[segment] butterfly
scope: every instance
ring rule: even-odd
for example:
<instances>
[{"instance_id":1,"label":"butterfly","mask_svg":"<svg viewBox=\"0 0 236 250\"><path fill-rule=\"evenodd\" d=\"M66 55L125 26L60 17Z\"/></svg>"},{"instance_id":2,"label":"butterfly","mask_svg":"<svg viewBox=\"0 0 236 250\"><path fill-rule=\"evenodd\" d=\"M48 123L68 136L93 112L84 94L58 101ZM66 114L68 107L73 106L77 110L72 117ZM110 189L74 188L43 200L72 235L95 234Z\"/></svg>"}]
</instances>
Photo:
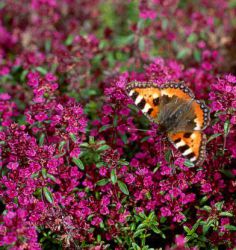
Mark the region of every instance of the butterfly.
<instances>
[{"instance_id":1,"label":"butterfly","mask_svg":"<svg viewBox=\"0 0 236 250\"><path fill-rule=\"evenodd\" d=\"M204 101L196 100L192 91L186 86L184 82L169 82L164 84L159 87L154 83L150 82L140 82L134 81L127 84L126 89L127 94L132 98L136 106L153 122L157 123L160 132L166 133L169 140L182 155L194 164L199 166L202 165L206 155L206 136L202 131L209 125L210 119L210 110L206 105Z\"/></svg>"}]
</instances>

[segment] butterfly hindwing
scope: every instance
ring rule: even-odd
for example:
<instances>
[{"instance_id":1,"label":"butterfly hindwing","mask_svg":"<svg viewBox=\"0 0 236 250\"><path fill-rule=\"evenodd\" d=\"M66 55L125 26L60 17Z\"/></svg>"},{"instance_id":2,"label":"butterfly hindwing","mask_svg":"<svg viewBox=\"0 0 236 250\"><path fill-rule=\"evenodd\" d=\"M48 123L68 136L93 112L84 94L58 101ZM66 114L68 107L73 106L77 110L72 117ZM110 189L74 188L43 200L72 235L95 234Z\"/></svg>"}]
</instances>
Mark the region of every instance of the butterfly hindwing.
<instances>
[{"instance_id":1,"label":"butterfly hindwing","mask_svg":"<svg viewBox=\"0 0 236 250\"><path fill-rule=\"evenodd\" d=\"M205 134L200 131L193 131L189 132L168 133L168 137L175 147L177 149L181 152L184 157L188 159L196 165L201 165L203 162L205 158L206 144L206 138Z\"/></svg>"},{"instance_id":2,"label":"butterfly hindwing","mask_svg":"<svg viewBox=\"0 0 236 250\"><path fill-rule=\"evenodd\" d=\"M135 104L147 117L153 121L155 121L157 117L159 112L159 108L160 96L161 95L160 90L157 85L151 82L139 82L135 81L130 83L126 86L126 90L128 94L133 100Z\"/></svg>"}]
</instances>

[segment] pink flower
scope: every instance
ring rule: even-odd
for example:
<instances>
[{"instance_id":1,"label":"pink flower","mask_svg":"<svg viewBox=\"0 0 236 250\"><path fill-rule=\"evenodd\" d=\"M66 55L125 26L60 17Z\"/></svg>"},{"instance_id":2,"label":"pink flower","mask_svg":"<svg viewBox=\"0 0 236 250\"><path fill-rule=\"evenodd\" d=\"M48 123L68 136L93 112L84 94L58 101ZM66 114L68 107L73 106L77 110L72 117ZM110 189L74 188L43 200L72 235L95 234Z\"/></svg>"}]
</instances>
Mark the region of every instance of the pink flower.
<instances>
[{"instance_id":1,"label":"pink flower","mask_svg":"<svg viewBox=\"0 0 236 250\"><path fill-rule=\"evenodd\" d=\"M19 166L19 163L17 162L12 162L8 163L7 167L12 170L16 170Z\"/></svg>"},{"instance_id":2,"label":"pink flower","mask_svg":"<svg viewBox=\"0 0 236 250\"><path fill-rule=\"evenodd\" d=\"M184 246L186 242L185 237L182 235L177 235L175 239L176 245L179 247L184 247Z\"/></svg>"},{"instance_id":3,"label":"pink flower","mask_svg":"<svg viewBox=\"0 0 236 250\"><path fill-rule=\"evenodd\" d=\"M109 210L107 206L102 206L100 210L100 213L103 215L108 215L109 214Z\"/></svg>"},{"instance_id":4,"label":"pink flower","mask_svg":"<svg viewBox=\"0 0 236 250\"><path fill-rule=\"evenodd\" d=\"M107 169L106 168L102 166L99 170L99 174L102 176L106 176L107 172Z\"/></svg>"},{"instance_id":5,"label":"pink flower","mask_svg":"<svg viewBox=\"0 0 236 250\"><path fill-rule=\"evenodd\" d=\"M6 101L11 99L10 95L7 93L0 93L0 100Z\"/></svg>"},{"instance_id":6,"label":"pink flower","mask_svg":"<svg viewBox=\"0 0 236 250\"><path fill-rule=\"evenodd\" d=\"M99 217L94 217L91 222L91 224L95 226L99 226L99 225L102 221L103 220Z\"/></svg>"},{"instance_id":7,"label":"pink flower","mask_svg":"<svg viewBox=\"0 0 236 250\"><path fill-rule=\"evenodd\" d=\"M74 148L70 153L70 157L72 157L77 158L79 155L81 151L80 152L80 148Z\"/></svg>"},{"instance_id":8,"label":"pink flower","mask_svg":"<svg viewBox=\"0 0 236 250\"><path fill-rule=\"evenodd\" d=\"M43 112L38 113L36 116L35 114L35 118L36 120L41 122L47 119L47 115Z\"/></svg>"},{"instance_id":9,"label":"pink flower","mask_svg":"<svg viewBox=\"0 0 236 250\"><path fill-rule=\"evenodd\" d=\"M204 193L208 193L212 191L211 185L207 183L206 183L202 185L202 190Z\"/></svg>"},{"instance_id":10,"label":"pink flower","mask_svg":"<svg viewBox=\"0 0 236 250\"><path fill-rule=\"evenodd\" d=\"M160 209L161 213L161 216L164 217L171 216L172 214L169 208L165 207L161 207Z\"/></svg>"}]
</instances>

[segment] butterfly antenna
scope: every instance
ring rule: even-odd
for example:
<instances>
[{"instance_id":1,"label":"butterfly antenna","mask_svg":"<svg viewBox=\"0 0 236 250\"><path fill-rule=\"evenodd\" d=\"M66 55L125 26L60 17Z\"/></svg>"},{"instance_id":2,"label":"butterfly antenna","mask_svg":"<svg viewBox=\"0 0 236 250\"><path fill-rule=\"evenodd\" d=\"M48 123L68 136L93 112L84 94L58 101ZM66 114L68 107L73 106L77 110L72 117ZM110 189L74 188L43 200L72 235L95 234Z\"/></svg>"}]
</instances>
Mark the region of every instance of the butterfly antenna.
<instances>
[{"instance_id":1,"label":"butterfly antenna","mask_svg":"<svg viewBox=\"0 0 236 250\"><path fill-rule=\"evenodd\" d=\"M153 131L150 129L146 129L148 130L142 129L137 129L129 128L128 126L128 131L144 131L142 132Z\"/></svg>"}]
</instances>

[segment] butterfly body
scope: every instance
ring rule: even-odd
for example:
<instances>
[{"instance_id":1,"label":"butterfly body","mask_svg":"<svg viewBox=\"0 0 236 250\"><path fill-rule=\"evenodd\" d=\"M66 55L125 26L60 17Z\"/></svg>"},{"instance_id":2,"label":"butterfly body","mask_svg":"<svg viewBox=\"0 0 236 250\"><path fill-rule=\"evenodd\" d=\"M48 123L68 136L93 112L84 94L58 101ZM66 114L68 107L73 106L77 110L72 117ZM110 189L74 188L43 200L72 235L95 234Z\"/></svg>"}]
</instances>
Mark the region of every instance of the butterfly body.
<instances>
[{"instance_id":1,"label":"butterfly body","mask_svg":"<svg viewBox=\"0 0 236 250\"><path fill-rule=\"evenodd\" d=\"M209 115L210 113L208 108L203 101L195 100L195 97L192 91L183 83L169 83L165 84L160 87L153 83L137 82L136 81L128 84L126 88L128 95L133 99L136 106L152 121L158 124L159 131L167 134L167 136L173 144L182 154L185 157L197 165L201 165L205 157L205 151L206 139L205 135L202 131L208 126L210 120Z\"/></svg>"}]
</instances>

